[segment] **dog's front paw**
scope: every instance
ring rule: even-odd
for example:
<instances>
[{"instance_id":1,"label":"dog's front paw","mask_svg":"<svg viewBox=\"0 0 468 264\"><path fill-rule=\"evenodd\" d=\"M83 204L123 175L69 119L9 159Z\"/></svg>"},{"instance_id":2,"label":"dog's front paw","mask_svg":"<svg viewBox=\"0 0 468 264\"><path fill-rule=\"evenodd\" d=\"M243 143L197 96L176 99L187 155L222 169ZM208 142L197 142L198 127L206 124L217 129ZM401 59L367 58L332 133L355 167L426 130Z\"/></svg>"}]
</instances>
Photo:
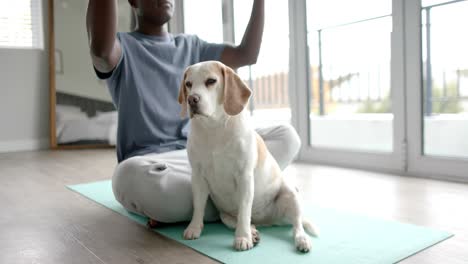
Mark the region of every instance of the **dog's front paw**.
<instances>
[{"instance_id":1,"label":"dog's front paw","mask_svg":"<svg viewBox=\"0 0 468 264\"><path fill-rule=\"evenodd\" d=\"M253 248L253 243L252 238L246 237L236 237L234 241L234 248L239 251L244 251Z\"/></svg>"},{"instance_id":2,"label":"dog's front paw","mask_svg":"<svg viewBox=\"0 0 468 264\"><path fill-rule=\"evenodd\" d=\"M259 232L253 224L251 227L252 241L254 245L254 246L258 244L260 241L260 234Z\"/></svg>"},{"instance_id":3,"label":"dog's front paw","mask_svg":"<svg viewBox=\"0 0 468 264\"><path fill-rule=\"evenodd\" d=\"M311 239L305 234L301 234L303 235L297 235L295 238L295 245L297 249L298 250L305 253L310 251L311 247Z\"/></svg>"},{"instance_id":4,"label":"dog's front paw","mask_svg":"<svg viewBox=\"0 0 468 264\"><path fill-rule=\"evenodd\" d=\"M202 229L201 227L197 227L191 226L190 225L185 229L184 234L184 239L188 240L192 240L197 239L200 237Z\"/></svg>"}]
</instances>

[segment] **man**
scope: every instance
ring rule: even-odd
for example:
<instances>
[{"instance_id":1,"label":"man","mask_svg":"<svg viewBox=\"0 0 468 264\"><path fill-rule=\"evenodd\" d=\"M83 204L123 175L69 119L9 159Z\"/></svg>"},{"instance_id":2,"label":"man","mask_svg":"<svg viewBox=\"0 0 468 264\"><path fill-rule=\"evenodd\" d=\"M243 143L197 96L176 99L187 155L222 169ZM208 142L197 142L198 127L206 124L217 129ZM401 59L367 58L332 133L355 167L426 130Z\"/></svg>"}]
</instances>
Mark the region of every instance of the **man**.
<instances>
[{"instance_id":1,"label":"man","mask_svg":"<svg viewBox=\"0 0 468 264\"><path fill-rule=\"evenodd\" d=\"M233 68L254 64L258 56L262 38L264 19L264 0L254 0L251 17L240 46L208 43L192 35L173 35L167 32L167 22L171 19L174 9L174 0L129 0L138 21L135 32L117 33L117 0L89 0L87 14L87 25L90 51L96 73L99 78L105 79L118 113L117 153L118 163L112 179L114 196L127 210L149 217L151 226L157 222L174 222L190 220L192 214L191 169L185 148L190 119L180 119L180 106L177 100L179 85L186 67L197 62L212 60L218 60ZM256 129L283 170L291 162L299 150L300 142L298 135L291 126L282 125L273 127ZM218 215L212 204L208 202L206 216L207 221L217 219Z\"/></svg>"}]
</instances>

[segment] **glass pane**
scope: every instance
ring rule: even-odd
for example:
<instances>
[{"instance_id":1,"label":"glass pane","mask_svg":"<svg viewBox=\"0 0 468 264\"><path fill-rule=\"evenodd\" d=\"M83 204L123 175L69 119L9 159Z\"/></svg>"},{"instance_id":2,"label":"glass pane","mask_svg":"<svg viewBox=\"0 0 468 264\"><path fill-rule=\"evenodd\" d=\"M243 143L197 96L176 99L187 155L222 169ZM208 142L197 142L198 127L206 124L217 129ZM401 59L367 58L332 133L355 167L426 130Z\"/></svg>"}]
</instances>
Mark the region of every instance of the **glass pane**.
<instances>
[{"instance_id":1,"label":"glass pane","mask_svg":"<svg viewBox=\"0 0 468 264\"><path fill-rule=\"evenodd\" d=\"M466 18L468 11L468 0L455 3L430 7L422 9L423 80L424 140L424 155L430 155L468 158L468 53L466 49L468 45L468 35L464 33L468 25Z\"/></svg>"},{"instance_id":2,"label":"glass pane","mask_svg":"<svg viewBox=\"0 0 468 264\"><path fill-rule=\"evenodd\" d=\"M307 1L309 59L310 60L310 144L314 147L320 147L364 151L392 152L393 148L393 115L391 105L390 68L392 19L391 15L391 0L333 1L317 1ZM366 6L366 9L354 8L357 6Z\"/></svg>"},{"instance_id":3,"label":"glass pane","mask_svg":"<svg viewBox=\"0 0 468 264\"><path fill-rule=\"evenodd\" d=\"M206 0L200 1L188 0L184 0L183 4L184 14L184 31L188 34L195 34L205 41L215 43L223 43L223 33L222 10L222 1L218 0ZM207 7L209 7L209 15L206 15L207 11Z\"/></svg>"},{"instance_id":4,"label":"glass pane","mask_svg":"<svg viewBox=\"0 0 468 264\"><path fill-rule=\"evenodd\" d=\"M253 91L253 97L250 105L255 123L260 126L281 123L289 123L291 119L291 113L289 105L288 86L289 56L289 33L288 0L277 0L265 2L265 21L262 45L257 63L253 66L240 68L238 72L245 82L249 84ZM253 0L243 0L241 1L234 1L234 14L235 36L236 44L240 44L251 15Z\"/></svg>"}]
</instances>

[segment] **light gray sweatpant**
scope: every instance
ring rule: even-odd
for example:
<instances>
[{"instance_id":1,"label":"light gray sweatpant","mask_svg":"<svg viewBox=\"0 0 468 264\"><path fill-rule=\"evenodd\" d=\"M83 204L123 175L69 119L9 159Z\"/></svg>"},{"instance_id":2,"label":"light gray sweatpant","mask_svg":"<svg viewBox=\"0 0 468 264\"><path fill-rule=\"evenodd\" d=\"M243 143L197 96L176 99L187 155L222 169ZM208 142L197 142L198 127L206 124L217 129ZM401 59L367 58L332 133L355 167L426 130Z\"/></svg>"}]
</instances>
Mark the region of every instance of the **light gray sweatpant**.
<instances>
[{"instance_id":1,"label":"light gray sweatpant","mask_svg":"<svg viewBox=\"0 0 468 264\"><path fill-rule=\"evenodd\" d=\"M189 221L192 216L192 210L191 167L188 160L186 149L162 153L131 157L118 164L115 170L112 180L112 186L115 197L128 211L146 216L159 222L168 223L184 221ZM298 153L301 144L298 134L292 126L286 124L276 126L259 128L255 131L263 138L267 147L282 169L289 165ZM218 213L211 201L208 201L205 213L205 221L213 221L219 218Z\"/></svg>"}]
</instances>

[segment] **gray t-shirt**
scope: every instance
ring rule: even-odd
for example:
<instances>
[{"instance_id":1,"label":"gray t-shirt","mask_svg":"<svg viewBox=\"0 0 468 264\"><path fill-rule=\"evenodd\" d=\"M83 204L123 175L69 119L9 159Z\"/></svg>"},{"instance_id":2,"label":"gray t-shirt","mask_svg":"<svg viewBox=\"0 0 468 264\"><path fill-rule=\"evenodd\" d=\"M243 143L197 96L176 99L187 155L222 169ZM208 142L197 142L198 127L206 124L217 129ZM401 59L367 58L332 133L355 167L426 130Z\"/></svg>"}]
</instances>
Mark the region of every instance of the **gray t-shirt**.
<instances>
[{"instance_id":1,"label":"gray t-shirt","mask_svg":"<svg viewBox=\"0 0 468 264\"><path fill-rule=\"evenodd\" d=\"M107 77L107 85L118 112L117 153L118 163L132 156L150 153L158 153L185 148L189 126L189 119L180 117L181 107L178 102L178 92L185 68L192 64L209 60L219 60L225 45L208 43L193 35L169 35L165 37L146 35L137 32L117 33L122 49L122 55L117 65L109 77L99 73L97 75Z\"/></svg>"}]
</instances>

